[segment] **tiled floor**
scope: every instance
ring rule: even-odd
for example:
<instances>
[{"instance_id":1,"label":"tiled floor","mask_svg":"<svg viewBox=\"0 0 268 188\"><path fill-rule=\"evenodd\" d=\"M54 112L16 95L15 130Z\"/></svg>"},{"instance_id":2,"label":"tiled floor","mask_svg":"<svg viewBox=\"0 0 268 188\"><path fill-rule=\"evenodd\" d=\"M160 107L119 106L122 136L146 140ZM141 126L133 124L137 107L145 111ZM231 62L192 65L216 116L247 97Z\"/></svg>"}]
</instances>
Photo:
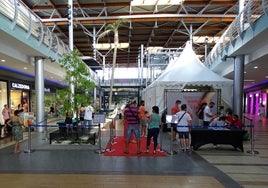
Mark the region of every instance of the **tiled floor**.
<instances>
[{"instance_id":1,"label":"tiled floor","mask_svg":"<svg viewBox=\"0 0 268 188\"><path fill-rule=\"evenodd\" d=\"M83 187L151 187L207 187L268 187L268 122L266 119L261 122L254 120L255 129L255 149L260 154L253 154L246 152L251 149L250 145L250 141L245 141L244 146L245 152L234 151L231 146L226 146L222 145L216 149L209 145L204 146L195 152L187 153L179 153L175 155L169 155L165 157L106 157L99 153L99 146L104 147L109 139L109 131L104 128L102 130L102 145L78 146L58 146L50 145L47 139L47 134L43 133L32 133L31 153L21 153L16 155L12 154L13 142L7 141L0 141L1 150L0 151L0 185L4 187L72 187L78 188ZM163 133L163 149L168 152L170 148L169 133ZM22 143L22 147L27 150L29 148L27 139ZM122 126L118 123L117 130L117 134L121 134ZM174 145L175 150L178 148Z\"/></svg>"}]
</instances>

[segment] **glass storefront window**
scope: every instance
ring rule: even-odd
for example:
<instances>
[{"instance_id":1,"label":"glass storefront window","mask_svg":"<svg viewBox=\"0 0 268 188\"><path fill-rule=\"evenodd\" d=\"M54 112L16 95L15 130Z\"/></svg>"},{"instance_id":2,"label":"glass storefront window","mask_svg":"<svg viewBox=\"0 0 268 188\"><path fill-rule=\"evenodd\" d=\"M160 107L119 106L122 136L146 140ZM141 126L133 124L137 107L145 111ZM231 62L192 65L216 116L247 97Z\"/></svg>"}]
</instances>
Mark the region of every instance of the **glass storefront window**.
<instances>
[{"instance_id":1,"label":"glass storefront window","mask_svg":"<svg viewBox=\"0 0 268 188\"><path fill-rule=\"evenodd\" d=\"M1 81L0 82L0 102L1 112L5 104L8 104L7 95L7 82ZM1 124L5 123L2 121L4 121L2 115L1 116Z\"/></svg>"},{"instance_id":2,"label":"glass storefront window","mask_svg":"<svg viewBox=\"0 0 268 188\"><path fill-rule=\"evenodd\" d=\"M21 108L21 103L22 91L20 90L11 90L10 93L11 105L11 109L12 113L16 110L20 108Z\"/></svg>"}]
</instances>

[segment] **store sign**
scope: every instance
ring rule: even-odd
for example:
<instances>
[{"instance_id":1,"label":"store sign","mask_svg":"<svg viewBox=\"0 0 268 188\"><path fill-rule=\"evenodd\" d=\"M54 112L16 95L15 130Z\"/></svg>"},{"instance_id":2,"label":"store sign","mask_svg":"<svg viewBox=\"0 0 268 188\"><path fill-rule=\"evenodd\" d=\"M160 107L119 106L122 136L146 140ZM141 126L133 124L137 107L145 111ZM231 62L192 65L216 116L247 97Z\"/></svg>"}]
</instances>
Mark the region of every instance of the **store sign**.
<instances>
[{"instance_id":1,"label":"store sign","mask_svg":"<svg viewBox=\"0 0 268 188\"><path fill-rule=\"evenodd\" d=\"M30 90L30 86L25 84L16 83L12 83L12 87L14 88L21 89Z\"/></svg>"},{"instance_id":2,"label":"store sign","mask_svg":"<svg viewBox=\"0 0 268 188\"><path fill-rule=\"evenodd\" d=\"M49 88L44 88L44 92L51 92L51 89Z\"/></svg>"}]
</instances>

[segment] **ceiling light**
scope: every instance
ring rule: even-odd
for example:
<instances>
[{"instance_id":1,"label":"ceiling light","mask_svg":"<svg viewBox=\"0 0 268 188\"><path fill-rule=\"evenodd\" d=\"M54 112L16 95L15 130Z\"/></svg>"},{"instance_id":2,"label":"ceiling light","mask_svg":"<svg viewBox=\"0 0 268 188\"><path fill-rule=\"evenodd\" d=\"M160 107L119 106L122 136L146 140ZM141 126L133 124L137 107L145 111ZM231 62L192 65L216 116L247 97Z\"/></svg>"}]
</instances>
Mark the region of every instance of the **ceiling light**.
<instances>
[{"instance_id":1,"label":"ceiling light","mask_svg":"<svg viewBox=\"0 0 268 188\"><path fill-rule=\"evenodd\" d=\"M259 66L254 66L254 69L257 69L258 67Z\"/></svg>"},{"instance_id":2,"label":"ceiling light","mask_svg":"<svg viewBox=\"0 0 268 188\"><path fill-rule=\"evenodd\" d=\"M115 44L113 43L97 43L99 44L94 44L94 47L99 50L107 50L111 49L115 47ZM122 49L123 48L127 48L129 47L129 43L119 43L117 47L118 48Z\"/></svg>"},{"instance_id":3,"label":"ceiling light","mask_svg":"<svg viewBox=\"0 0 268 188\"><path fill-rule=\"evenodd\" d=\"M193 36L193 42L196 43L208 43L212 44L210 43L215 43L219 41L220 37L216 37L202 36Z\"/></svg>"},{"instance_id":4,"label":"ceiling light","mask_svg":"<svg viewBox=\"0 0 268 188\"><path fill-rule=\"evenodd\" d=\"M162 48L163 50L163 47L157 46L150 46L152 47L147 47L146 50L148 53L152 53L159 52Z\"/></svg>"},{"instance_id":5,"label":"ceiling light","mask_svg":"<svg viewBox=\"0 0 268 188\"><path fill-rule=\"evenodd\" d=\"M25 67L22 69L26 70L29 68Z\"/></svg>"},{"instance_id":6,"label":"ceiling light","mask_svg":"<svg viewBox=\"0 0 268 188\"><path fill-rule=\"evenodd\" d=\"M178 5L183 4L181 3L185 0L132 0L131 2L131 6L139 6L154 5Z\"/></svg>"},{"instance_id":7,"label":"ceiling light","mask_svg":"<svg viewBox=\"0 0 268 188\"><path fill-rule=\"evenodd\" d=\"M1 62L6 62L6 60L4 59L2 59Z\"/></svg>"}]
</instances>

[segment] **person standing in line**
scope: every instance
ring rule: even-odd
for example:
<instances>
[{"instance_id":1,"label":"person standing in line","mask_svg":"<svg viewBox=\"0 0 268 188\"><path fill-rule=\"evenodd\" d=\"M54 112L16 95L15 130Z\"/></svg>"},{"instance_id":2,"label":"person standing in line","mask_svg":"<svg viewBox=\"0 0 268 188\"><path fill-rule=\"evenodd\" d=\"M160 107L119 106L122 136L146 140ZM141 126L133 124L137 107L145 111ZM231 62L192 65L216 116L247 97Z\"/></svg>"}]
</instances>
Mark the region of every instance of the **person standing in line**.
<instances>
[{"instance_id":1,"label":"person standing in line","mask_svg":"<svg viewBox=\"0 0 268 188\"><path fill-rule=\"evenodd\" d=\"M2 109L2 113L4 121L4 122L8 119L10 118L10 109L9 109L7 104L5 104L3 110Z\"/></svg>"},{"instance_id":2,"label":"person standing in line","mask_svg":"<svg viewBox=\"0 0 268 188\"><path fill-rule=\"evenodd\" d=\"M160 129L160 126L162 126L161 116L159 114L159 107L157 106L153 106L152 109L152 113L148 118L148 130L146 146L146 150L147 154L149 152L149 148L152 136L153 138L154 144L154 148L153 152L155 155L158 142L158 137Z\"/></svg>"},{"instance_id":3,"label":"person standing in line","mask_svg":"<svg viewBox=\"0 0 268 188\"><path fill-rule=\"evenodd\" d=\"M204 109L203 125L205 126L209 126L209 125L211 121L215 116L212 112L212 108L213 108L215 104L214 102L210 102Z\"/></svg>"},{"instance_id":4,"label":"person standing in line","mask_svg":"<svg viewBox=\"0 0 268 188\"><path fill-rule=\"evenodd\" d=\"M176 100L175 105L174 103L174 107L173 105L171 109L171 114L174 115L181 110L180 109L181 102L180 100ZM176 125L178 124L173 123L172 122L171 127L173 130L173 136L172 134L173 141L176 141L176 136L177 132Z\"/></svg>"},{"instance_id":5,"label":"person standing in line","mask_svg":"<svg viewBox=\"0 0 268 188\"><path fill-rule=\"evenodd\" d=\"M90 130L92 126L92 121L94 110L94 109L91 104L90 102L87 107L85 108L84 123L85 128L87 125Z\"/></svg>"},{"instance_id":6,"label":"person standing in line","mask_svg":"<svg viewBox=\"0 0 268 188\"><path fill-rule=\"evenodd\" d=\"M81 124L82 125L83 125L85 113L85 108L83 104L82 103L78 109L79 119L79 120Z\"/></svg>"},{"instance_id":7,"label":"person standing in line","mask_svg":"<svg viewBox=\"0 0 268 188\"><path fill-rule=\"evenodd\" d=\"M137 154L139 154L141 153L140 148L140 137L139 120L139 111L137 106L136 105L136 101L133 101L130 105L125 108L124 113L124 117L125 117L127 121L127 125L126 130L127 134L125 144L125 148L124 153L128 154L129 152L129 143L132 132L132 130L136 138L137 146Z\"/></svg>"},{"instance_id":8,"label":"person standing in line","mask_svg":"<svg viewBox=\"0 0 268 188\"><path fill-rule=\"evenodd\" d=\"M140 106L139 108L140 118L141 134L142 138L144 135L144 137L146 136L147 122L147 116L146 116L148 112L144 105L145 105L145 104L144 100L141 100Z\"/></svg>"},{"instance_id":9,"label":"person standing in line","mask_svg":"<svg viewBox=\"0 0 268 188\"><path fill-rule=\"evenodd\" d=\"M176 116L178 119L177 129L179 137L179 144L182 152L183 151L189 151L190 149L190 143L189 139L190 133L190 127L192 124L192 120L191 116L187 111L187 106L188 105L185 104L181 105L181 111L177 112L176 115Z\"/></svg>"},{"instance_id":10,"label":"person standing in line","mask_svg":"<svg viewBox=\"0 0 268 188\"><path fill-rule=\"evenodd\" d=\"M20 117L20 112L19 110L15 110L14 115L14 116L10 118L10 119L7 123L7 125L12 127L12 132L13 138L15 141L14 150L14 154L16 154L20 152L21 152L20 146L19 142L24 139L23 138L22 126L24 126L24 122L23 121Z\"/></svg>"}]
</instances>

